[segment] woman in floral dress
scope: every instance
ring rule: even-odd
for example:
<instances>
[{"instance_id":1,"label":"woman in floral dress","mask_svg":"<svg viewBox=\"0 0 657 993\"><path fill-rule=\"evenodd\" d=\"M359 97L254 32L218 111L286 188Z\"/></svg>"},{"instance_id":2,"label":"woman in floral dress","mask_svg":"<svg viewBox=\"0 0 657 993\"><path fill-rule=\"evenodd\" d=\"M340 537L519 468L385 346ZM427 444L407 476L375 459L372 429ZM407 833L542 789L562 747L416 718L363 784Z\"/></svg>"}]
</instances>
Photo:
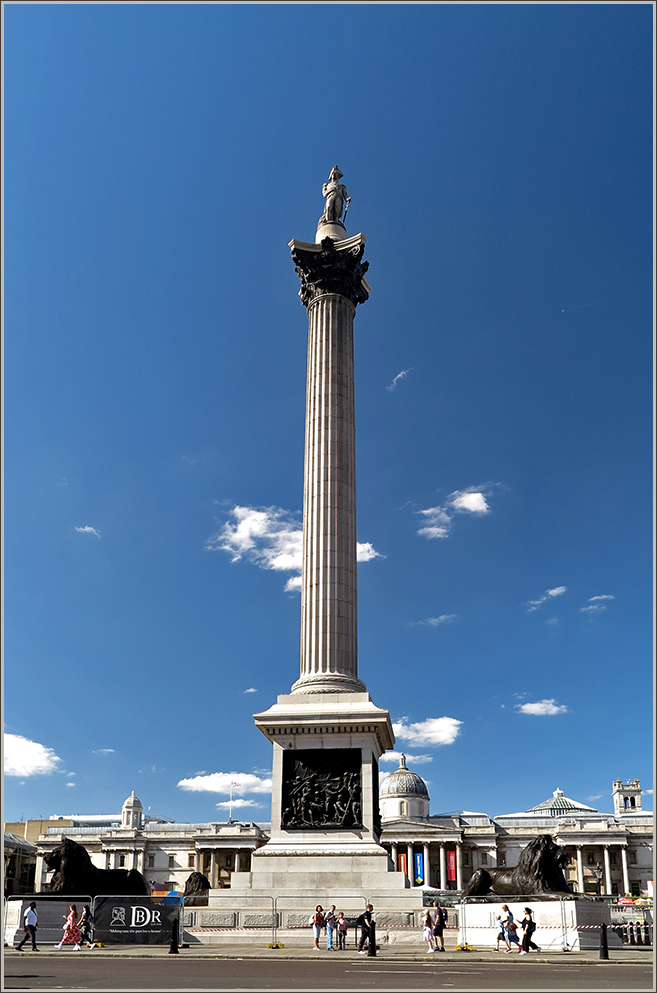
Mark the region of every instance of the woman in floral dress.
<instances>
[{"instance_id":1,"label":"woman in floral dress","mask_svg":"<svg viewBox=\"0 0 657 993\"><path fill-rule=\"evenodd\" d=\"M61 949L63 944L74 944L74 950L80 950L80 942L83 939L77 924L78 916L76 905L71 904L68 915L63 915L66 922L63 936L61 942L54 948Z\"/></svg>"}]
</instances>

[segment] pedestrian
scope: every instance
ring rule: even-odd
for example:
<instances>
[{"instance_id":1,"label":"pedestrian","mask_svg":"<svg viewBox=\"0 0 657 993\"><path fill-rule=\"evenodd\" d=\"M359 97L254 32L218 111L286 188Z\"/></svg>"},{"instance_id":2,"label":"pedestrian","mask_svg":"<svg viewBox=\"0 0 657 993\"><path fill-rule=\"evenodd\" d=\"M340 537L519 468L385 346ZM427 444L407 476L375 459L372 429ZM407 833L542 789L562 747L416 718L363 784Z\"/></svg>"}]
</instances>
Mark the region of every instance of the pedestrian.
<instances>
[{"instance_id":1,"label":"pedestrian","mask_svg":"<svg viewBox=\"0 0 657 993\"><path fill-rule=\"evenodd\" d=\"M520 944L517 932L517 925L514 920L513 914L505 903L502 907L503 913L501 919L504 926L505 938L507 946L504 953L511 953L511 948L510 946L512 942L518 946L518 953L520 950Z\"/></svg>"},{"instance_id":2,"label":"pedestrian","mask_svg":"<svg viewBox=\"0 0 657 993\"><path fill-rule=\"evenodd\" d=\"M444 939L443 935L444 929L447 923L447 913L444 907L440 907L438 903L434 902L434 908L435 912L433 920L433 926L432 931L434 939L434 950L445 953Z\"/></svg>"},{"instance_id":3,"label":"pedestrian","mask_svg":"<svg viewBox=\"0 0 657 993\"><path fill-rule=\"evenodd\" d=\"M523 935L522 946L520 954L527 954L531 948L540 953L540 947L533 942L532 936L536 930L536 924L533 919L533 911L527 907L524 910L524 917L521 926L523 930Z\"/></svg>"},{"instance_id":4,"label":"pedestrian","mask_svg":"<svg viewBox=\"0 0 657 993\"><path fill-rule=\"evenodd\" d=\"M92 937L92 931L93 919L89 905L84 905L82 913L78 922L77 922L83 941L86 942L90 949L95 947Z\"/></svg>"},{"instance_id":5,"label":"pedestrian","mask_svg":"<svg viewBox=\"0 0 657 993\"><path fill-rule=\"evenodd\" d=\"M36 942L36 931L38 926L37 921L37 905L35 901L31 901L23 916L23 923L24 935L21 941L17 946L17 950L22 952L23 946L28 939L31 938L31 945L32 951L39 951Z\"/></svg>"},{"instance_id":6,"label":"pedestrian","mask_svg":"<svg viewBox=\"0 0 657 993\"><path fill-rule=\"evenodd\" d=\"M331 905L331 906L324 916L324 922L327 933L327 950L334 950L333 939L333 934L337 919L335 913L336 908L335 905Z\"/></svg>"},{"instance_id":7,"label":"pedestrian","mask_svg":"<svg viewBox=\"0 0 657 993\"><path fill-rule=\"evenodd\" d=\"M422 926L423 926L423 939L427 944L427 954L433 953L435 949L433 945L433 920L429 911L427 910L424 915Z\"/></svg>"},{"instance_id":8,"label":"pedestrian","mask_svg":"<svg viewBox=\"0 0 657 993\"><path fill-rule=\"evenodd\" d=\"M342 912L340 912L337 920L338 942L338 950L346 950L346 940L349 924L349 922Z\"/></svg>"},{"instance_id":9,"label":"pedestrian","mask_svg":"<svg viewBox=\"0 0 657 993\"><path fill-rule=\"evenodd\" d=\"M319 940L324 920L323 909L321 905L318 905L315 912L312 917L314 944L312 949L320 951Z\"/></svg>"},{"instance_id":10,"label":"pedestrian","mask_svg":"<svg viewBox=\"0 0 657 993\"><path fill-rule=\"evenodd\" d=\"M74 944L74 950L80 950L80 944L82 937L77 925L78 915L76 904L70 904L69 915L63 915L66 922L62 939L59 944L55 945L55 948L60 950L64 944Z\"/></svg>"},{"instance_id":11,"label":"pedestrian","mask_svg":"<svg viewBox=\"0 0 657 993\"><path fill-rule=\"evenodd\" d=\"M499 953L499 947L500 941L504 941L506 946L506 950L511 950L507 939L504 924L500 915L496 915L496 919L498 927L498 930L496 938L496 948L492 950Z\"/></svg>"},{"instance_id":12,"label":"pedestrian","mask_svg":"<svg viewBox=\"0 0 657 993\"><path fill-rule=\"evenodd\" d=\"M362 916L358 918L361 928L361 933L358 948L358 954L366 954L364 947L365 943L369 940L370 924L372 921L372 912L374 908L372 904L368 904L366 910Z\"/></svg>"}]
</instances>

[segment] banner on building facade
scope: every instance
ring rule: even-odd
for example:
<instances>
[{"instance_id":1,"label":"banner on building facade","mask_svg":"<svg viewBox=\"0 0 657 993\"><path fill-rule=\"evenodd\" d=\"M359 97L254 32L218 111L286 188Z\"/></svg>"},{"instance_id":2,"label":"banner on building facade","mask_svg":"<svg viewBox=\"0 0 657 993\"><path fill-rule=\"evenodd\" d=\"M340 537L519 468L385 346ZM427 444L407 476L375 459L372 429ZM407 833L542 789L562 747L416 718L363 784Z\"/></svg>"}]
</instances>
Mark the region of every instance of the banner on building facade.
<instances>
[{"instance_id":1,"label":"banner on building facade","mask_svg":"<svg viewBox=\"0 0 657 993\"><path fill-rule=\"evenodd\" d=\"M161 903L143 897L117 896L99 896L94 899L93 913L94 919L94 939L102 943L151 944L170 944L174 922L179 920L180 906Z\"/></svg>"},{"instance_id":2,"label":"banner on building facade","mask_svg":"<svg viewBox=\"0 0 657 993\"><path fill-rule=\"evenodd\" d=\"M414 855L414 879L415 885L422 885L424 882L424 858L423 853L416 853Z\"/></svg>"},{"instance_id":3,"label":"banner on building facade","mask_svg":"<svg viewBox=\"0 0 657 993\"><path fill-rule=\"evenodd\" d=\"M407 874L407 857L405 853L398 853L398 871L403 872L401 873Z\"/></svg>"},{"instance_id":4,"label":"banner on building facade","mask_svg":"<svg viewBox=\"0 0 657 993\"><path fill-rule=\"evenodd\" d=\"M447 850L446 854L447 860L447 877L448 881L456 881L456 854L455 850Z\"/></svg>"}]
</instances>

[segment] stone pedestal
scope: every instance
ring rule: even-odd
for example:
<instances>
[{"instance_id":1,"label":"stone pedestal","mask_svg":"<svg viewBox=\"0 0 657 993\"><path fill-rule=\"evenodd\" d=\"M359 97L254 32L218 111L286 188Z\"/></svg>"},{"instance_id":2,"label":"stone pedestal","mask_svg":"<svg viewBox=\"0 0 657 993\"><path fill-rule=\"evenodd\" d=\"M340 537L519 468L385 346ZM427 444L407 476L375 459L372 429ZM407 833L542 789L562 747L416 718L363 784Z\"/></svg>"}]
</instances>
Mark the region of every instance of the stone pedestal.
<instances>
[{"instance_id":1,"label":"stone pedestal","mask_svg":"<svg viewBox=\"0 0 657 993\"><path fill-rule=\"evenodd\" d=\"M520 927L525 907L531 907L537 928L532 939L543 951L559 951L567 947L570 951L595 950L599 947L600 933L599 927L602 923L611 924L610 907L604 902L568 897L562 900L543 896L528 896L520 901L516 898L499 897L497 902L465 902L461 907L458 937L459 942L466 942L474 947L495 947L498 929L495 915L502 914L501 905L506 902L519 927L518 936L522 942L522 933ZM621 940L614 931L608 930L607 934L609 947L621 947Z\"/></svg>"},{"instance_id":2,"label":"stone pedestal","mask_svg":"<svg viewBox=\"0 0 657 993\"><path fill-rule=\"evenodd\" d=\"M337 892L399 891L409 884L404 874L394 872L390 858L378 841L381 829L378 792L378 758L394 743L389 713L375 706L367 693L282 694L270 709L255 716L256 725L273 745L272 840L252 854L252 873L232 877L231 887L266 889L276 894L294 888Z\"/></svg>"}]
</instances>

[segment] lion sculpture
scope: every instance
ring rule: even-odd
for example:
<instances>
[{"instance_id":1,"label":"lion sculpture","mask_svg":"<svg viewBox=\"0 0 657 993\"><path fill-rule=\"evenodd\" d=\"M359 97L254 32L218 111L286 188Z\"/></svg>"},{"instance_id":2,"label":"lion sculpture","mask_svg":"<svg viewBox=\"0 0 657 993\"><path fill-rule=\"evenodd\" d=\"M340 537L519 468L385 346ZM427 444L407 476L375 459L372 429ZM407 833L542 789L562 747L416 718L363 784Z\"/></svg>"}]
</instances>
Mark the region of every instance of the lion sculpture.
<instances>
[{"instance_id":1,"label":"lion sculpture","mask_svg":"<svg viewBox=\"0 0 657 993\"><path fill-rule=\"evenodd\" d=\"M185 906L208 906L208 894L211 887L210 880L200 872L194 871L190 875L186 881L184 891L184 900Z\"/></svg>"},{"instance_id":2,"label":"lion sculpture","mask_svg":"<svg viewBox=\"0 0 657 993\"><path fill-rule=\"evenodd\" d=\"M564 876L563 868L570 860L570 856L554 842L550 835L546 834L537 837L521 851L517 867L506 867L486 869L480 868L473 874L464 891L464 896L481 896L489 894L506 895L527 895L543 893L568 893L572 892Z\"/></svg>"},{"instance_id":3,"label":"lion sculpture","mask_svg":"<svg viewBox=\"0 0 657 993\"><path fill-rule=\"evenodd\" d=\"M95 896L100 895L131 895L140 896L149 895L150 891L147 881L137 869L100 869L93 865L86 849L81 845L64 836L60 845L51 852L44 854L44 861L49 872L55 873L47 889L52 893Z\"/></svg>"}]
</instances>

